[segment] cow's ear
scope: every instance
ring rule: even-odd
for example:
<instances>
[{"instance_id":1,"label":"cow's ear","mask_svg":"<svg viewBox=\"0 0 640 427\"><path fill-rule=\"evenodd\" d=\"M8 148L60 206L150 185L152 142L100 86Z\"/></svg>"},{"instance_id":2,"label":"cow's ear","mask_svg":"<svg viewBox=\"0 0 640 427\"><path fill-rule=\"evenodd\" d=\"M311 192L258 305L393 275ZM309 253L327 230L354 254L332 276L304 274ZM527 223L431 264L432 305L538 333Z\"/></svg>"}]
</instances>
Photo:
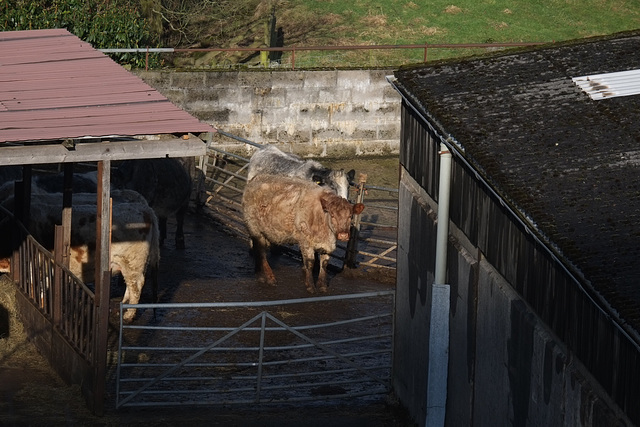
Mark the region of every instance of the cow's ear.
<instances>
[{"instance_id":1,"label":"cow's ear","mask_svg":"<svg viewBox=\"0 0 640 427\"><path fill-rule=\"evenodd\" d=\"M353 213L354 215L358 215L363 211L365 206L361 203L358 203L353 206Z\"/></svg>"},{"instance_id":2,"label":"cow's ear","mask_svg":"<svg viewBox=\"0 0 640 427\"><path fill-rule=\"evenodd\" d=\"M348 179L349 183L353 184L353 181L355 177L355 171L356 170L352 169L346 174Z\"/></svg>"},{"instance_id":3,"label":"cow's ear","mask_svg":"<svg viewBox=\"0 0 640 427\"><path fill-rule=\"evenodd\" d=\"M322 208L324 212L329 212L329 206L330 204L328 198L327 199L323 193L323 196L320 197L320 201Z\"/></svg>"}]
</instances>

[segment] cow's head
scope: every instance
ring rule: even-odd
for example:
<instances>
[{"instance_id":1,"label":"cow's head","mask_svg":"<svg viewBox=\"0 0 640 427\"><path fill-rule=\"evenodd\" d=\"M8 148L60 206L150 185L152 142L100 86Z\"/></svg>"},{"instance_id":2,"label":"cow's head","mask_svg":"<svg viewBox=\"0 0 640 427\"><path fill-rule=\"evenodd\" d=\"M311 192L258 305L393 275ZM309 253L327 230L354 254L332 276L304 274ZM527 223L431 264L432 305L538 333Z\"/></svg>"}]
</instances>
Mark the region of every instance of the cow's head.
<instances>
[{"instance_id":1,"label":"cow's head","mask_svg":"<svg viewBox=\"0 0 640 427\"><path fill-rule=\"evenodd\" d=\"M358 215L363 211L364 207L363 203L352 204L347 200L332 193L324 192L320 200L323 210L329 214L330 218L330 226L335 235L338 240L345 241L349 241L351 222L352 215Z\"/></svg>"}]
</instances>

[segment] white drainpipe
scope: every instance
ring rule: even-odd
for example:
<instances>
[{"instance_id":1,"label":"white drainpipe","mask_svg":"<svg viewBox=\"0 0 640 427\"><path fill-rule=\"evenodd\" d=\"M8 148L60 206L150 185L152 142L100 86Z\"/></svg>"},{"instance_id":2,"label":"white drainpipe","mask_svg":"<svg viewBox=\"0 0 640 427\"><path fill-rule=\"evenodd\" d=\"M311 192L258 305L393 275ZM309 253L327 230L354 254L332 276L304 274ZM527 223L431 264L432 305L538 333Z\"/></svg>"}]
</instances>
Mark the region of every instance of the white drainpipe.
<instances>
[{"instance_id":1,"label":"white drainpipe","mask_svg":"<svg viewBox=\"0 0 640 427\"><path fill-rule=\"evenodd\" d=\"M432 297L429 340L429 356L427 390L427 400L425 426L444 426L445 422L447 393L449 342L449 325L450 291L449 285L445 284L447 259L451 167L452 155L446 145L441 144L438 206L435 272L435 281L432 288Z\"/></svg>"},{"instance_id":2,"label":"white drainpipe","mask_svg":"<svg viewBox=\"0 0 640 427\"><path fill-rule=\"evenodd\" d=\"M451 174L451 165L452 157L451 153L445 144L441 143L440 160L440 170L439 183L437 237L436 250L435 275L435 284L444 284L446 279L447 249L448 239L449 209Z\"/></svg>"}]
</instances>

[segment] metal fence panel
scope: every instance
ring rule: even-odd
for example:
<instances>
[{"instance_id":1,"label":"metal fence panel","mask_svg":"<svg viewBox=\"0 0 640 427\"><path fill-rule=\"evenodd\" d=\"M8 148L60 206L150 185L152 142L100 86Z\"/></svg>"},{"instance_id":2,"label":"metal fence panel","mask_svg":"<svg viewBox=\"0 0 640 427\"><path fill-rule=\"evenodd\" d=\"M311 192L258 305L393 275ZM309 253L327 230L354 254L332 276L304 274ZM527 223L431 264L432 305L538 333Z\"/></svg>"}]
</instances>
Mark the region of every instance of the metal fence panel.
<instances>
[{"instance_id":1,"label":"metal fence panel","mask_svg":"<svg viewBox=\"0 0 640 427\"><path fill-rule=\"evenodd\" d=\"M393 344L394 290L356 294L275 301L218 303L137 304L137 310L154 310L156 320L147 325L128 325L121 322L117 372L117 407L140 406L262 404L283 404L308 401L314 402L368 396L378 397L390 393ZM121 312L135 306L122 304Z\"/></svg>"},{"instance_id":2,"label":"metal fence panel","mask_svg":"<svg viewBox=\"0 0 640 427\"><path fill-rule=\"evenodd\" d=\"M361 202L366 204L365 214L355 220L358 231L355 235L356 242L343 243L338 241L336 250L332 255L332 261L338 263L341 269L346 262L350 267L357 263L348 261L350 248L356 248L356 260L360 265L390 270L394 270L396 266L397 238L397 211L398 189L381 187L366 183L366 174L351 191L350 198L352 202ZM227 227L242 236L248 238L242 215L241 201L245 185L249 159L220 149L210 145L203 167L207 198L205 202L206 210L213 216L217 218ZM221 135L260 148L260 144L218 130Z\"/></svg>"}]
</instances>

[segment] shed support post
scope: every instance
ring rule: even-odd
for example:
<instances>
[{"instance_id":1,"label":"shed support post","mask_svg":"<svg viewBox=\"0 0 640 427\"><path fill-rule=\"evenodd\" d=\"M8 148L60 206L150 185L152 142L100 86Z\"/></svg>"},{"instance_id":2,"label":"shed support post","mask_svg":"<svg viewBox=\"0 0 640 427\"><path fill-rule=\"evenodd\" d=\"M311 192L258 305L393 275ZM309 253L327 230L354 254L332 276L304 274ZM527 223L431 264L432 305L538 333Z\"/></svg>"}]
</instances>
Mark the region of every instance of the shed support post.
<instances>
[{"instance_id":1,"label":"shed support post","mask_svg":"<svg viewBox=\"0 0 640 427\"><path fill-rule=\"evenodd\" d=\"M74 163L65 163L64 166L63 193L63 200L62 223L64 233L62 246L63 250L62 254L62 262L68 269L69 265L71 232L72 209L73 177L74 167Z\"/></svg>"},{"instance_id":2,"label":"shed support post","mask_svg":"<svg viewBox=\"0 0 640 427\"><path fill-rule=\"evenodd\" d=\"M53 287L51 291L51 304L53 324L57 327L61 327L62 323L63 302L62 287L62 270L60 266L63 262L64 254L63 256L64 236L66 233L65 226L55 224L54 235L54 256L55 262L53 282Z\"/></svg>"},{"instance_id":3,"label":"shed support post","mask_svg":"<svg viewBox=\"0 0 640 427\"><path fill-rule=\"evenodd\" d=\"M21 279L22 273L21 253L20 248L23 244L25 237L18 226L14 226L12 229L12 246L11 273L11 277L14 282L21 284L21 289L23 284ZM23 223L28 229L28 225L24 221L24 182L19 181L15 181L14 186L14 204L13 211L14 219Z\"/></svg>"},{"instance_id":4,"label":"shed support post","mask_svg":"<svg viewBox=\"0 0 640 427\"><path fill-rule=\"evenodd\" d=\"M15 181L14 186L14 218L19 221L29 230L31 195L31 183L32 167L29 165L23 165L22 172L22 181ZM20 249L24 241L25 236L21 233L17 227L13 227L12 236L12 247L13 253L11 261L11 277L13 281L22 284L22 267Z\"/></svg>"},{"instance_id":5,"label":"shed support post","mask_svg":"<svg viewBox=\"0 0 640 427\"><path fill-rule=\"evenodd\" d=\"M110 246L111 214L110 191L110 160L98 161L97 190L95 275L96 348L94 354L94 370L95 374L93 412L101 417L104 413L104 401L108 335L108 323L110 299Z\"/></svg>"}]
</instances>

